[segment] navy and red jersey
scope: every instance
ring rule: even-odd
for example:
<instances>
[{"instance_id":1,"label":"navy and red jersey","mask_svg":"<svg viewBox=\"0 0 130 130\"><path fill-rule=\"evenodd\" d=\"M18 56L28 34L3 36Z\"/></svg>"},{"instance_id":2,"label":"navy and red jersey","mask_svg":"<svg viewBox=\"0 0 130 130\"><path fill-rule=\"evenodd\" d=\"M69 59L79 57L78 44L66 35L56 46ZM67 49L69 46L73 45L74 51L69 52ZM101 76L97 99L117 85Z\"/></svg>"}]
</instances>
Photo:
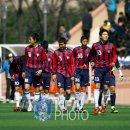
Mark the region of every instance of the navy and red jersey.
<instances>
[{"instance_id":1,"label":"navy and red jersey","mask_svg":"<svg viewBox=\"0 0 130 130\"><path fill-rule=\"evenodd\" d=\"M75 48L74 47L73 51L75 62L75 68L78 69L78 68L81 69L89 69L89 63L87 62L89 53L90 52L90 48L88 47L84 49L80 46L79 46ZM85 64L86 64L86 67L82 66Z\"/></svg>"},{"instance_id":2,"label":"navy and red jersey","mask_svg":"<svg viewBox=\"0 0 130 130\"><path fill-rule=\"evenodd\" d=\"M47 72L52 73L52 64L53 56L53 52L49 51L47 52L46 53L47 57L47 61L45 67L46 68L42 71L45 72L43 71Z\"/></svg>"},{"instance_id":3,"label":"navy and red jersey","mask_svg":"<svg viewBox=\"0 0 130 130\"><path fill-rule=\"evenodd\" d=\"M32 47L34 46L30 45L26 47L25 50L25 55L26 67L32 68L36 68L39 69L37 68L42 69L43 68L45 61L46 63L47 57L45 53L45 51L41 45L36 46L38 47Z\"/></svg>"},{"instance_id":4,"label":"navy and red jersey","mask_svg":"<svg viewBox=\"0 0 130 130\"><path fill-rule=\"evenodd\" d=\"M53 60L53 72L54 74L59 73L68 78L72 77L73 75L74 77L74 60L73 51L70 49L68 48L64 51L60 51L62 50L58 49L54 51Z\"/></svg>"},{"instance_id":5,"label":"navy and red jersey","mask_svg":"<svg viewBox=\"0 0 130 130\"><path fill-rule=\"evenodd\" d=\"M88 58L89 61L92 61L93 59L95 66L95 68L102 67L112 67L112 64L113 62L116 63L117 57L116 49L114 45L113 44L108 42L109 43L103 44L100 42L96 42L98 43L94 43L90 51Z\"/></svg>"},{"instance_id":6,"label":"navy and red jersey","mask_svg":"<svg viewBox=\"0 0 130 130\"><path fill-rule=\"evenodd\" d=\"M17 57L14 57L13 61L10 65L10 75L15 77L16 78L20 75L21 75L24 67L24 63L22 63L21 58L20 56L15 56Z\"/></svg>"}]
</instances>

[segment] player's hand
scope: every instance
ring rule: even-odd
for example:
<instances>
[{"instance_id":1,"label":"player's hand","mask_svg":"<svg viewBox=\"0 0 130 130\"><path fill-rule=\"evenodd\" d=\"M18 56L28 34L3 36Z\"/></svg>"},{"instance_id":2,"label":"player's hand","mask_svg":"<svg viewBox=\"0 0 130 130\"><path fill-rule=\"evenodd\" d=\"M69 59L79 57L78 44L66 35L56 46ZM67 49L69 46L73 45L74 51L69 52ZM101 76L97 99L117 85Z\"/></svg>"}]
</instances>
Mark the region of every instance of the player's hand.
<instances>
[{"instance_id":1,"label":"player's hand","mask_svg":"<svg viewBox=\"0 0 130 130\"><path fill-rule=\"evenodd\" d=\"M87 67L86 66L86 64L83 64L83 68Z\"/></svg>"},{"instance_id":2,"label":"player's hand","mask_svg":"<svg viewBox=\"0 0 130 130\"><path fill-rule=\"evenodd\" d=\"M114 61L111 65L111 67L114 67L115 65Z\"/></svg>"},{"instance_id":3,"label":"player's hand","mask_svg":"<svg viewBox=\"0 0 130 130\"><path fill-rule=\"evenodd\" d=\"M75 76L71 77L71 80L74 81L74 77Z\"/></svg>"},{"instance_id":4,"label":"player's hand","mask_svg":"<svg viewBox=\"0 0 130 130\"><path fill-rule=\"evenodd\" d=\"M93 63L95 62L91 62L91 64L92 68L93 68L95 64Z\"/></svg>"},{"instance_id":5,"label":"player's hand","mask_svg":"<svg viewBox=\"0 0 130 130\"><path fill-rule=\"evenodd\" d=\"M36 76L38 76L42 75L42 70L39 70L36 72Z\"/></svg>"},{"instance_id":6,"label":"player's hand","mask_svg":"<svg viewBox=\"0 0 130 130\"><path fill-rule=\"evenodd\" d=\"M53 74L52 77L53 82L56 82L56 74Z\"/></svg>"},{"instance_id":7,"label":"player's hand","mask_svg":"<svg viewBox=\"0 0 130 130\"><path fill-rule=\"evenodd\" d=\"M15 79L14 76L14 75L10 77L12 81Z\"/></svg>"},{"instance_id":8,"label":"player's hand","mask_svg":"<svg viewBox=\"0 0 130 130\"><path fill-rule=\"evenodd\" d=\"M25 72L22 72L22 77L24 80L25 76Z\"/></svg>"},{"instance_id":9,"label":"player's hand","mask_svg":"<svg viewBox=\"0 0 130 130\"><path fill-rule=\"evenodd\" d=\"M124 77L122 72L123 71L119 70L119 77L122 82L124 78Z\"/></svg>"}]
</instances>

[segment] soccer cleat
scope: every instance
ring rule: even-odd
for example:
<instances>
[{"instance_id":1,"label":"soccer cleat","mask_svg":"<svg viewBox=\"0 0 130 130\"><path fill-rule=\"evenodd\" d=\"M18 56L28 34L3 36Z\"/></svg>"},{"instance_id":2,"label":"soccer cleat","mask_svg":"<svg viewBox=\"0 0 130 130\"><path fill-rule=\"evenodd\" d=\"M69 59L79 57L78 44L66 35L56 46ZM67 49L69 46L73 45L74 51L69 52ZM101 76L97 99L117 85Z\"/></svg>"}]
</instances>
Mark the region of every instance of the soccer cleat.
<instances>
[{"instance_id":1,"label":"soccer cleat","mask_svg":"<svg viewBox=\"0 0 130 130\"><path fill-rule=\"evenodd\" d=\"M6 99L6 103L9 103L10 100L8 99Z\"/></svg>"},{"instance_id":2,"label":"soccer cleat","mask_svg":"<svg viewBox=\"0 0 130 130\"><path fill-rule=\"evenodd\" d=\"M31 105L30 104L27 111L30 112L32 111L33 106Z\"/></svg>"},{"instance_id":3,"label":"soccer cleat","mask_svg":"<svg viewBox=\"0 0 130 130\"><path fill-rule=\"evenodd\" d=\"M117 111L114 107L113 110L111 107L111 113L118 113L118 109Z\"/></svg>"},{"instance_id":4,"label":"soccer cleat","mask_svg":"<svg viewBox=\"0 0 130 130\"><path fill-rule=\"evenodd\" d=\"M26 108L22 108L21 111L23 112L27 112L27 109Z\"/></svg>"},{"instance_id":5,"label":"soccer cleat","mask_svg":"<svg viewBox=\"0 0 130 130\"><path fill-rule=\"evenodd\" d=\"M14 103L14 100L10 100L10 103Z\"/></svg>"},{"instance_id":6,"label":"soccer cleat","mask_svg":"<svg viewBox=\"0 0 130 130\"><path fill-rule=\"evenodd\" d=\"M106 112L106 106L102 106L101 112L104 113Z\"/></svg>"},{"instance_id":7,"label":"soccer cleat","mask_svg":"<svg viewBox=\"0 0 130 130\"><path fill-rule=\"evenodd\" d=\"M82 108L80 109L79 110L80 113L83 112L84 109Z\"/></svg>"},{"instance_id":8,"label":"soccer cleat","mask_svg":"<svg viewBox=\"0 0 130 130\"><path fill-rule=\"evenodd\" d=\"M100 106L99 109L98 114L101 114L102 112L102 110Z\"/></svg>"},{"instance_id":9,"label":"soccer cleat","mask_svg":"<svg viewBox=\"0 0 130 130\"><path fill-rule=\"evenodd\" d=\"M20 111L20 107L14 107L14 111Z\"/></svg>"},{"instance_id":10,"label":"soccer cleat","mask_svg":"<svg viewBox=\"0 0 130 130\"><path fill-rule=\"evenodd\" d=\"M99 114L99 108L97 107L95 109L94 107L94 112L95 116L97 114Z\"/></svg>"},{"instance_id":11,"label":"soccer cleat","mask_svg":"<svg viewBox=\"0 0 130 130\"><path fill-rule=\"evenodd\" d=\"M77 107L73 110L76 112L79 112L79 109Z\"/></svg>"}]
</instances>

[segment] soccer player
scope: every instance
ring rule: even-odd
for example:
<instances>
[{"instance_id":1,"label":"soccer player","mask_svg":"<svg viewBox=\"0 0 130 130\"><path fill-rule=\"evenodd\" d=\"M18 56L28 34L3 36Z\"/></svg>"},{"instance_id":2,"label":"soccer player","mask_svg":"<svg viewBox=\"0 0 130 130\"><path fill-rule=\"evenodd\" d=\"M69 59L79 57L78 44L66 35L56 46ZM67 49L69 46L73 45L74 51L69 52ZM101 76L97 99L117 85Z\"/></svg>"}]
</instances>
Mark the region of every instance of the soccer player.
<instances>
[{"instance_id":1,"label":"soccer player","mask_svg":"<svg viewBox=\"0 0 130 130\"><path fill-rule=\"evenodd\" d=\"M44 93L43 98L44 98L48 99L49 97L49 89L51 80L52 66L53 53L52 52L48 50L48 43L45 39L41 44L42 46L45 50L45 52L47 56L47 60L46 64L42 73L42 84L44 91Z\"/></svg>"},{"instance_id":2,"label":"soccer player","mask_svg":"<svg viewBox=\"0 0 130 130\"><path fill-rule=\"evenodd\" d=\"M17 56L13 58L13 61L10 66L10 72L11 80L15 81L14 82L15 88L15 96L16 106L14 107L14 111L20 111L20 104L19 106L20 102L20 96L19 89L21 85L24 91L24 79L25 71L24 73L25 69L25 63L24 65L25 59L25 55L22 56ZM22 107L22 111L26 111L25 106L23 109ZM24 103L25 98L21 99L23 100ZM24 98L24 95L23 96Z\"/></svg>"},{"instance_id":3,"label":"soccer player","mask_svg":"<svg viewBox=\"0 0 130 130\"><path fill-rule=\"evenodd\" d=\"M30 45L25 48L25 59L26 63L25 76L25 81L24 79L25 85L25 92L24 92L29 103L28 111L32 111L32 106L31 102L29 88L30 90L30 85L33 84L35 88L34 102L35 101L39 99L41 95L40 90L40 81L42 73L43 68L44 70L45 63L47 58L44 50L42 46L38 43L39 39L39 35L36 33L31 33L29 36L29 41Z\"/></svg>"},{"instance_id":4,"label":"soccer player","mask_svg":"<svg viewBox=\"0 0 130 130\"><path fill-rule=\"evenodd\" d=\"M109 88L103 88L103 86L101 86L99 99L98 103L99 101L99 106L100 112L105 113L106 111L106 103L109 95L109 91L110 89L110 93L111 107L111 113L118 113L118 111L115 107L116 96L115 87L115 76L113 72L112 73L110 80ZM120 68L120 65L118 59L117 59L114 69L116 67L118 70L120 79L123 80L123 74ZM104 98L103 103L101 108L102 94L104 91ZM115 69L111 70L114 71L114 70Z\"/></svg>"},{"instance_id":5,"label":"soccer player","mask_svg":"<svg viewBox=\"0 0 130 130\"><path fill-rule=\"evenodd\" d=\"M61 107L61 111L64 112L68 111L67 110L66 105L68 104L64 101L66 100L66 101L70 99L71 92L70 89L72 80L74 80L74 59L72 50L66 47L67 41L65 38L60 38L58 41L59 45L59 49L58 49L54 51L53 62L53 79L55 82L57 77L57 82L59 90L59 101L60 99L59 103ZM66 94L64 97L64 93L66 90Z\"/></svg>"},{"instance_id":6,"label":"soccer player","mask_svg":"<svg viewBox=\"0 0 130 130\"><path fill-rule=\"evenodd\" d=\"M94 104L95 102L94 114L98 114L99 110L98 100L99 98L99 89L102 83L104 87L108 87L108 86L110 82L110 77L112 73L112 67L114 67L117 59L117 55L115 46L111 43L108 41L109 35L107 30L103 29L99 32L100 41L96 43L94 43L90 51L90 53L88 59L90 62L93 58L94 60L95 67L94 72L94 80L95 84L94 95Z\"/></svg>"},{"instance_id":7,"label":"soccer player","mask_svg":"<svg viewBox=\"0 0 130 130\"><path fill-rule=\"evenodd\" d=\"M75 77L74 75L75 79L75 99L77 102L77 108L76 106L75 111L83 111L83 107L85 102L86 94L86 88L88 84L89 80L89 63L87 62L87 58L90 51L90 49L88 46L87 48L88 40L87 36L82 36L80 40L81 44L81 46L79 46L73 49L74 56L75 62ZM80 91L81 89L81 93Z\"/></svg>"}]
</instances>

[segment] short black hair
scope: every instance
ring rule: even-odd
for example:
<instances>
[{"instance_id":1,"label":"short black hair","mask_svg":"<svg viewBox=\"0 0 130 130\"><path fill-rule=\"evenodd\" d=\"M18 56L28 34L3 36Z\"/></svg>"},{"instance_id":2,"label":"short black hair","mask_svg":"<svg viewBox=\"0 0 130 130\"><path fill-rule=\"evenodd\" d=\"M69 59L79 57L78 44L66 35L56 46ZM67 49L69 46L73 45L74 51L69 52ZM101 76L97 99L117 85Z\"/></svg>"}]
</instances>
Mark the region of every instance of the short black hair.
<instances>
[{"instance_id":1,"label":"short black hair","mask_svg":"<svg viewBox=\"0 0 130 130\"><path fill-rule=\"evenodd\" d=\"M47 50L48 48L48 41L44 40L41 42L41 46L45 49Z\"/></svg>"},{"instance_id":2,"label":"short black hair","mask_svg":"<svg viewBox=\"0 0 130 130\"><path fill-rule=\"evenodd\" d=\"M107 32L109 34L108 30L104 29L101 29L99 32L99 37L100 35L101 37L103 32Z\"/></svg>"},{"instance_id":3,"label":"short black hair","mask_svg":"<svg viewBox=\"0 0 130 130\"><path fill-rule=\"evenodd\" d=\"M83 35L80 39L80 43L81 42L85 39L89 40L88 39L88 36Z\"/></svg>"},{"instance_id":4,"label":"short black hair","mask_svg":"<svg viewBox=\"0 0 130 130\"><path fill-rule=\"evenodd\" d=\"M39 40L39 34L36 32L32 32L34 33L30 33L29 36L32 37L37 43Z\"/></svg>"},{"instance_id":5,"label":"short black hair","mask_svg":"<svg viewBox=\"0 0 130 130\"><path fill-rule=\"evenodd\" d=\"M67 42L66 38L62 37L61 36L58 40L58 43L62 43L67 44Z\"/></svg>"}]
</instances>

